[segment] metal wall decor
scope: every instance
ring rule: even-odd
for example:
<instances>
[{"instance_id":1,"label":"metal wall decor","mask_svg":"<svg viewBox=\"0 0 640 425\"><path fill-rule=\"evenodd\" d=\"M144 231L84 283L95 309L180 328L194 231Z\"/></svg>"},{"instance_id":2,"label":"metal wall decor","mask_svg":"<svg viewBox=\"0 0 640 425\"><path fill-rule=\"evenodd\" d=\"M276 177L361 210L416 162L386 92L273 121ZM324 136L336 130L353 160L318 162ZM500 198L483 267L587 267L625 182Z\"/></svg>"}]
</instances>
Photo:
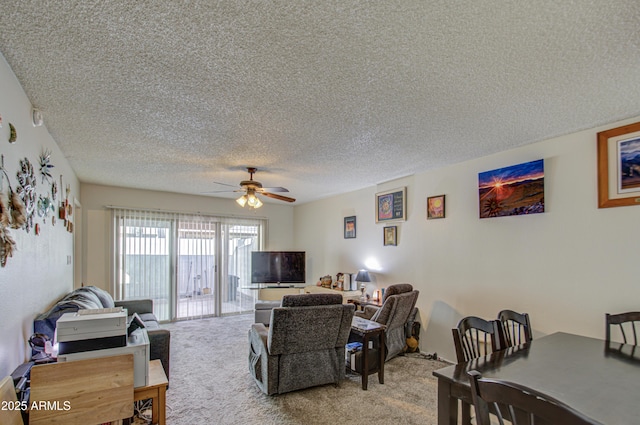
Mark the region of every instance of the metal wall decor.
<instances>
[{"instance_id":1,"label":"metal wall decor","mask_svg":"<svg viewBox=\"0 0 640 425\"><path fill-rule=\"evenodd\" d=\"M40 168L40 172L42 179L42 183L51 182L54 180L51 174L50 169L55 167L51 163L51 151L43 149L42 153L40 155L39 160Z\"/></svg>"},{"instance_id":2,"label":"metal wall decor","mask_svg":"<svg viewBox=\"0 0 640 425\"><path fill-rule=\"evenodd\" d=\"M55 212L55 208L54 203L48 195L43 196L39 195L37 206L37 212L39 217L47 218L49 214Z\"/></svg>"},{"instance_id":3,"label":"metal wall decor","mask_svg":"<svg viewBox=\"0 0 640 425\"><path fill-rule=\"evenodd\" d=\"M62 184L62 175L60 175L60 185L54 180L51 170L54 166L51 162L52 151L43 148L39 158L39 170L44 188L44 193L38 194L36 188L38 179L32 163L25 157L19 161L19 168L16 174L17 183L14 190L4 164L4 155L0 154L0 266L5 267L8 259L12 256L16 246L16 242L10 234L10 229L24 229L27 233L33 229L35 235L39 235L43 230L42 226L48 223L55 226L56 222L55 212L59 189ZM64 216L64 224L67 232L73 232L73 224L71 220L72 207L68 200L70 195L70 185L66 186L66 198L60 204L60 214ZM14 127L9 122L11 133L9 139L11 143L15 142L17 135ZM8 187L6 199L4 195L4 185L5 179ZM39 218L38 223L33 222Z\"/></svg>"},{"instance_id":4,"label":"metal wall decor","mask_svg":"<svg viewBox=\"0 0 640 425\"><path fill-rule=\"evenodd\" d=\"M26 231L29 232L33 225L33 217L36 206L36 194L35 189L37 182L34 172L33 166L27 158L25 158L20 161L20 169L17 173L18 186L16 190L22 201L26 209L26 221L24 225Z\"/></svg>"}]
</instances>

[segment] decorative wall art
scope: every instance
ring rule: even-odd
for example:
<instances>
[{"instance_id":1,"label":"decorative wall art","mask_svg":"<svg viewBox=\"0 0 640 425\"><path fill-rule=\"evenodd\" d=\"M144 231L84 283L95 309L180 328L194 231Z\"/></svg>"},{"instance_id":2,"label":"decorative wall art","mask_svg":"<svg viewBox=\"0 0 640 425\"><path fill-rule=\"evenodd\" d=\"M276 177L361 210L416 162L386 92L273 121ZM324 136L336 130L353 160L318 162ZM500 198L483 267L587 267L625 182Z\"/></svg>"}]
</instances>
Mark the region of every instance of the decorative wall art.
<instances>
[{"instance_id":1,"label":"decorative wall art","mask_svg":"<svg viewBox=\"0 0 640 425\"><path fill-rule=\"evenodd\" d=\"M525 163L480 173L478 177L479 193L479 214L480 218L544 213L544 161L541 159Z\"/></svg>"},{"instance_id":2,"label":"decorative wall art","mask_svg":"<svg viewBox=\"0 0 640 425\"><path fill-rule=\"evenodd\" d=\"M26 209L26 220L24 227L27 232L33 227L33 218L36 207L36 192L35 190L37 182L32 164L27 158L25 158L20 161L20 169L17 173L18 186L16 190L22 201Z\"/></svg>"},{"instance_id":3,"label":"decorative wall art","mask_svg":"<svg viewBox=\"0 0 640 425\"><path fill-rule=\"evenodd\" d=\"M9 123L9 129L10 129L8 142L11 144L15 143L17 140L17 131L12 123Z\"/></svg>"},{"instance_id":4,"label":"decorative wall art","mask_svg":"<svg viewBox=\"0 0 640 425\"><path fill-rule=\"evenodd\" d=\"M42 180L42 186L44 193L38 193L36 189L38 179L34 167L28 158L21 159L16 174L15 191L12 186L10 177L5 166L4 155L0 153L0 266L5 267L8 259L12 257L16 249L16 242L10 233L10 229L22 229L28 233L33 230L33 234L40 235L44 230L43 225L50 223L54 227L56 223L56 200L58 193L58 185L51 173L51 169L55 167L51 162L51 151L43 149L39 159L39 170ZM66 185L66 197L61 206L65 216L64 224L67 232L73 232L74 227L71 217L73 212L71 204L68 200L70 195L70 186ZM62 174L59 182L62 186ZM5 180L7 189L5 196Z\"/></svg>"},{"instance_id":5,"label":"decorative wall art","mask_svg":"<svg viewBox=\"0 0 640 425\"><path fill-rule=\"evenodd\" d=\"M344 217L344 238L347 239L352 238L356 238L356 216L352 216L348 217Z\"/></svg>"},{"instance_id":6,"label":"decorative wall art","mask_svg":"<svg viewBox=\"0 0 640 425\"><path fill-rule=\"evenodd\" d=\"M376 203L376 223L392 221L402 221L406 220L406 187L401 188L383 192L378 193L375 195Z\"/></svg>"},{"instance_id":7,"label":"decorative wall art","mask_svg":"<svg viewBox=\"0 0 640 425\"><path fill-rule=\"evenodd\" d=\"M53 178L50 171L54 167L51 163L51 151L43 149L43 150L39 158L40 172L43 184L49 182L49 183L53 182Z\"/></svg>"},{"instance_id":8,"label":"decorative wall art","mask_svg":"<svg viewBox=\"0 0 640 425\"><path fill-rule=\"evenodd\" d=\"M384 246L396 246L397 244L397 226L387 226L389 227L384 227L383 232Z\"/></svg>"},{"instance_id":9,"label":"decorative wall art","mask_svg":"<svg viewBox=\"0 0 640 425\"><path fill-rule=\"evenodd\" d=\"M597 134L598 172L598 207L603 208L636 205L640 205L640 122L604 131Z\"/></svg>"},{"instance_id":10,"label":"decorative wall art","mask_svg":"<svg viewBox=\"0 0 640 425\"><path fill-rule=\"evenodd\" d=\"M0 196L0 266L5 267L7 263L8 258L12 257L13 253L16 248L16 243L10 233L9 228L18 229L22 227L26 221L26 210L18 193L14 191L11 185L9 177L4 167L4 156L2 155L1 160L2 168L1 166L2 180L6 177L8 188L8 202L5 204L2 196Z\"/></svg>"},{"instance_id":11,"label":"decorative wall art","mask_svg":"<svg viewBox=\"0 0 640 425\"><path fill-rule=\"evenodd\" d=\"M445 195L440 195L427 198L427 219L436 219L445 217Z\"/></svg>"}]
</instances>

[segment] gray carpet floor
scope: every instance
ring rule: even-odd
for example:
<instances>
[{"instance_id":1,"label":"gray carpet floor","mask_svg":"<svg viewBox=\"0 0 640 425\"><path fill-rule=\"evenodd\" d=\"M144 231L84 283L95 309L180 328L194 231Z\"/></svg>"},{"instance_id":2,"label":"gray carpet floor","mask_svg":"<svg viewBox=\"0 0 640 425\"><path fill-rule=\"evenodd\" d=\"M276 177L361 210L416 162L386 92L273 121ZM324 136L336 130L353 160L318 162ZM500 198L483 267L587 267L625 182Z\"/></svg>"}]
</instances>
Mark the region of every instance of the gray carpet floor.
<instances>
[{"instance_id":1,"label":"gray carpet floor","mask_svg":"<svg viewBox=\"0 0 640 425\"><path fill-rule=\"evenodd\" d=\"M267 396L259 390L248 370L248 330L253 321L253 315L238 315L227 317L178 322L165 325L171 332L171 368L170 385L167 394L167 421L169 425L248 424L411 424L429 425L437 423L437 382L431 372L448 364L428 359L418 354L396 357L385 364L385 384L378 384L377 375L370 375L367 392L361 389L360 375L347 374L347 378L338 385L327 385L276 396Z\"/></svg>"}]
</instances>

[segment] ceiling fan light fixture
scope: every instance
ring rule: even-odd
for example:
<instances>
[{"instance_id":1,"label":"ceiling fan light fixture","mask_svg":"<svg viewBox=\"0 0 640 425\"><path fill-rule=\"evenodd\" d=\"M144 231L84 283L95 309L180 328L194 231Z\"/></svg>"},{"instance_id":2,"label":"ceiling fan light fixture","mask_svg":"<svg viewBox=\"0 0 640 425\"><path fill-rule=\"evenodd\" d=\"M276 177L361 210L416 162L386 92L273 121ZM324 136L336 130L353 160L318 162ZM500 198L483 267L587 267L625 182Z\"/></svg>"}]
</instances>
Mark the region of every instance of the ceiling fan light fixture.
<instances>
[{"instance_id":1,"label":"ceiling fan light fixture","mask_svg":"<svg viewBox=\"0 0 640 425\"><path fill-rule=\"evenodd\" d=\"M247 203L250 208L259 208L262 204L253 191L248 191L247 198Z\"/></svg>"},{"instance_id":2,"label":"ceiling fan light fixture","mask_svg":"<svg viewBox=\"0 0 640 425\"><path fill-rule=\"evenodd\" d=\"M235 190L234 192L244 191L244 194L235 201L242 207L248 206L249 208L254 209L262 207L263 203L257 194L282 201L289 202L295 202L294 198L287 197L273 192L289 192L285 187L263 187L262 183L253 179L253 175L256 171L256 168L248 167L247 170L249 172L250 176L249 180L244 180L240 182L240 186L241 190ZM229 192L230 190L225 191L205 192L208 193ZM218 183L227 186L232 186L225 183Z\"/></svg>"},{"instance_id":3,"label":"ceiling fan light fixture","mask_svg":"<svg viewBox=\"0 0 640 425\"><path fill-rule=\"evenodd\" d=\"M263 204L259 198L255 195L255 189L249 188L246 193L235 201L242 207L248 206L250 208L260 208Z\"/></svg>"},{"instance_id":4,"label":"ceiling fan light fixture","mask_svg":"<svg viewBox=\"0 0 640 425\"><path fill-rule=\"evenodd\" d=\"M247 196L245 195L243 195L235 201L242 207L244 207L247 202Z\"/></svg>"}]
</instances>

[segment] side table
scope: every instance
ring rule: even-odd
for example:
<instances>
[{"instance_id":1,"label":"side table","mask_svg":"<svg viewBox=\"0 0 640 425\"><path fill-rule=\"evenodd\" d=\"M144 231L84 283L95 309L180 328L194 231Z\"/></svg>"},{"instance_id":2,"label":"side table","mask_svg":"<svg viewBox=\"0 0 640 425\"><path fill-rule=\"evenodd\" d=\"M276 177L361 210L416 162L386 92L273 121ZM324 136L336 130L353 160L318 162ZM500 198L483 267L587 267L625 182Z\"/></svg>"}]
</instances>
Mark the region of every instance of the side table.
<instances>
[{"instance_id":1,"label":"side table","mask_svg":"<svg viewBox=\"0 0 640 425\"><path fill-rule=\"evenodd\" d=\"M364 300L360 297L352 299L349 299L348 302L353 304L356 306L356 310L364 310L364 307L370 305L368 306L381 307L382 305L382 301L380 300Z\"/></svg>"},{"instance_id":2,"label":"side table","mask_svg":"<svg viewBox=\"0 0 640 425\"><path fill-rule=\"evenodd\" d=\"M367 391L368 381L368 374L378 373L378 380L380 384L384 384L384 371L385 349L385 326L376 322L355 316L352 318L351 333L362 337L362 389ZM378 354L379 354L378 362L378 367L373 370L369 369L369 341L377 337L379 344Z\"/></svg>"},{"instance_id":3,"label":"side table","mask_svg":"<svg viewBox=\"0 0 640 425\"><path fill-rule=\"evenodd\" d=\"M142 387L134 388L134 401L152 399L152 424L165 425L166 421L166 391L168 384L168 380L164 371L162 364L160 360L153 360L149 362L149 385Z\"/></svg>"}]
</instances>

